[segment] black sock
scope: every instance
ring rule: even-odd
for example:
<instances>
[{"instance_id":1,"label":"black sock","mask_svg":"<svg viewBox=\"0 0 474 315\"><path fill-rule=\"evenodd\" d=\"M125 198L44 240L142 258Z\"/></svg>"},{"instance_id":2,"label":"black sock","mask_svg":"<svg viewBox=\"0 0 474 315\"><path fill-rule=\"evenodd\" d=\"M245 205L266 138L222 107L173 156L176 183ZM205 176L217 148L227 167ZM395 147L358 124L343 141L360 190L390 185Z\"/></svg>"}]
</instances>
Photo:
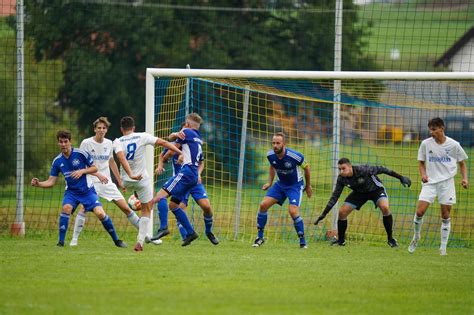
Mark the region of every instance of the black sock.
<instances>
[{"instance_id":1,"label":"black sock","mask_svg":"<svg viewBox=\"0 0 474 315\"><path fill-rule=\"evenodd\" d=\"M338 241L339 243L343 243L345 240L345 234L347 227L347 220L338 220Z\"/></svg>"},{"instance_id":2,"label":"black sock","mask_svg":"<svg viewBox=\"0 0 474 315\"><path fill-rule=\"evenodd\" d=\"M387 216L383 216L383 222L387 235L387 239L390 240L393 238L392 234L393 218L391 214Z\"/></svg>"}]
</instances>

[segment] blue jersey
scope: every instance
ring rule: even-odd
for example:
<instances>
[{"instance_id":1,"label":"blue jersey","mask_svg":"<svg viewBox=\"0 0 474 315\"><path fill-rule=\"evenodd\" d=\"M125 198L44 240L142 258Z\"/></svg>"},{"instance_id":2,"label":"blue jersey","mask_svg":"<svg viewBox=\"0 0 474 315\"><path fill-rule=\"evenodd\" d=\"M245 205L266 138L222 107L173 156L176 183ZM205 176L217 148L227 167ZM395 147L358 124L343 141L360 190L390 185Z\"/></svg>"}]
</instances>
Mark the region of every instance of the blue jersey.
<instances>
[{"instance_id":1,"label":"blue jersey","mask_svg":"<svg viewBox=\"0 0 474 315\"><path fill-rule=\"evenodd\" d=\"M87 177L84 175L77 179L71 178L71 173L74 171L87 168L93 165L93 159L87 152L80 150L72 148L71 155L67 158L61 153L54 159L51 167L50 176L54 176L57 177L61 172L64 176L66 181L66 190L76 193L87 193L90 189L87 182Z\"/></svg>"},{"instance_id":2,"label":"blue jersey","mask_svg":"<svg viewBox=\"0 0 474 315\"><path fill-rule=\"evenodd\" d=\"M300 167L304 162L304 156L300 153L291 149L285 148L285 155L280 159L274 151L272 150L267 153L267 158L270 164L275 170L279 180L279 183L284 186L291 186L297 184L303 184L303 174Z\"/></svg>"},{"instance_id":3,"label":"blue jersey","mask_svg":"<svg viewBox=\"0 0 474 315\"><path fill-rule=\"evenodd\" d=\"M182 165L178 163L179 155L177 154L173 154L171 161L172 163L173 171L173 175L174 175L178 174L182 167ZM164 155L170 150L166 148L165 148L162 153ZM203 154L201 154L199 162L203 161L204 159Z\"/></svg>"},{"instance_id":4,"label":"blue jersey","mask_svg":"<svg viewBox=\"0 0 474 315\"><path fill-rule=\"evenodd\" d=\"M181 149L184 157L182 170L189 169L197 178L199 164L202 159L202 146L203 142L200 135L199 131L194 129L182 129L185 135L185 139L178 139L175 141L181 145Z\"/></svg>"}]
</instances>

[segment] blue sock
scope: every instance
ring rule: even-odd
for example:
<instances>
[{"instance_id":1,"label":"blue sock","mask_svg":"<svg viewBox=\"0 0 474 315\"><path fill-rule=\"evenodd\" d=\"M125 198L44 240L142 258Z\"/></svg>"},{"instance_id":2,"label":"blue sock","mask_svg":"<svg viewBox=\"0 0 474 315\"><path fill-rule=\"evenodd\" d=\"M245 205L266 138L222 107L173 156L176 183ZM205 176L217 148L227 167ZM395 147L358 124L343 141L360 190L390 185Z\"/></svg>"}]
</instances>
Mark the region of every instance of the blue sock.
<instances>
[{"instance_id":1,"label":"blue sock","mask_svg":"<svg viewBox=\"0 0 474 315\"><path fill-rule=\"evenodd\" d=\"M185 239L187 235L187 231L186 230L181 223L177 222L177 224L179 231L180 234L183 241Z\"/></svg>"},{"instance_id":2,"label":"blue sock","mask_svg":"<svg viewBox=\"0 0 474 315\"><path fill-rule=\"evenodd\" d=\"M183 227L186 231L188 236L189 235L195 233L195 232L184 210L178 207L178 208L173 209L172 211L175 216L177 220Z\"/></svg>"},{"instance_id":3,"label":"blue sock","mask_svg":"<svg viewBox=\"0 0 474 315\"><path fill-rule=\"evenodd\" d=\"M205 232L208 233L210 233L212 229L213 221L213 216L208 216L204 215Z\"/></svg>"},{"instance_id":4,"label":"blue sock","mask_svg":"<svg viewBox=\"0 0 474 315\"><path fill-rule=\"evenodd\" d=\"M101 220L102 223L107 232L108 232L114 241L118 240L118 236L117 235L113 224L112 221L108 215L106 215L103 220Z\"/></svg>"},{"instance_id":5,"label":"blue sock","mask_svg":"<svg viewBox=\"0 0 474 315\"><path fill-rule=\"evenodd\" d=\"M268 212L260 212L259 210L257 217L257 224L258 234L258 238L263 238L264 236L264 229L267 222L268 214Z\"/></svg>"},{"instance_id":6,"label":"blue sock","mask_svg":"<svg viewBox=\"0 0 474 315\"><path fill-rule=\"evenodd\" d=\"M300 244L304 245L306 244L304 236L304 226L303 219L299 216L295 218L293 218L294 222L294 226L298 236L300 240Z\"/></svg>"},{"instance_id":7,"label":"blue sock","mask_svg":"<svg viewBox=\"0 0 474 315\"><path fill-rule=\"evenodd\" d=\"M165 198L161 198L163 199L160 199L157 206L158 210L158 213L160 221L160 229L166 229L168 226L168 208L167 199Z\"/></svg>"},{"instance_id":8,"label":"blue sock","mask_svg":"<svg viewBox=\"0 0 474 315\"><path fill-rule=\"evenodd\" d=\"M59 242L60 242L64 243L67 230L68 230L68 225L70 217L70 214L68 214L63 212L60 214L59 221Z\"/></svg>"}]
</instances>

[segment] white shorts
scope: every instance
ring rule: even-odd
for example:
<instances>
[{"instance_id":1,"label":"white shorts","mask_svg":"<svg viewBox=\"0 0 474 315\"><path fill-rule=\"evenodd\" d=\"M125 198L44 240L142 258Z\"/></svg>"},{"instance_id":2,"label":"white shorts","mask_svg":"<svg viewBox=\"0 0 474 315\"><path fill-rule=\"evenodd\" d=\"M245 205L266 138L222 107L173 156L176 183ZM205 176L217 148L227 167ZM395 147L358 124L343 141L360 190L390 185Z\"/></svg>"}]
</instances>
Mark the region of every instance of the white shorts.
<instances>
[{"instance_id":1,"label":"white shorts","mask_svg":"<svg viewBox=\"0 0 474 315\"><path fill-rule=\"evenodd\" d=\"M139 181L123 181L123 185L126 187L128 192L132 194L135 190L141 203L146 203L150 202L153 198L153 188L151 182L149 178L146 179L143 179Z\"/></svg>"},{"instance_id":2,"label":"white shorts","mask_svg":"<svg viewBox=\"0 0 474 315\"><path fill-rule=\"evenodd\" d=\"M456 203L456 197L454 177L437 183L431 184L423 183L421 192L419 196L419 200L428 202L432 205L437 195L439 204L446 205L452 205Z\"/></svg>"},{"instance_id":3,"label":"white shorts","mask_svg":"<svg viewBox=\"0 0 474 315\"><path fill-rule=\"evenodd\" d=\"M109 182L107 184L103 184L99 182L93 182L94 188L98 196L107 200L107 201L120 200L125 198L123 196L115 184L109 178Z\"/></svg>"}]
</instances>

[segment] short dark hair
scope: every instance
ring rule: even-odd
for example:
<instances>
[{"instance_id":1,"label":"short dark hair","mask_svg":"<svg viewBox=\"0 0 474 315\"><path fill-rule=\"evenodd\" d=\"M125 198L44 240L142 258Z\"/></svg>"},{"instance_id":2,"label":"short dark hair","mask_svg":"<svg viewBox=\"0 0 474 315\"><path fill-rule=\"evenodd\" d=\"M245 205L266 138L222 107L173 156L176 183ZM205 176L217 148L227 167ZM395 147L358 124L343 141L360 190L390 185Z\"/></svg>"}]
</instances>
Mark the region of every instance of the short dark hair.
<instances>
[{"instance_id":1,"label":"short dark hair","mask_svg":"<svg viewBox=\"0 0 474 315\"><path fill-rule=\"evenodd\" d=\"M338 165L347 164L351 165L351 163L349 159L345 157L342 158L338 160Z\"/></svg>"},{"instance_id":2,"label":"short dark hair","mask_svg":"<svg viewBox=\"0 0 474 315\"><path fill-rule=\"evenodd\" d=\"M275 136L282 137L283 141L286 142L286 135L282 132L277 132L274 134L274 138Z\"/></svg>"},{"instance_id":3,"label":"short dark hair","mask_svg":"<svg viewBox=\"0 0 474 315\"><path fill-rule=\"evenodd\" d=\"M445 127L444 121L439 117L435 117L435 118L430 119L428 123L428 127Z\"/></svg>"},{"instance_id":4,"label":"short dark hair","mask_svg":"<svg viewBox=\"0 0 474 315\"><path fill-rule=\"evenodd\" d=\"M135 122L133 117L129 116L126 116L122 118L120 122L120 127L124 129L125 130L129 130L135 127Z\"/></svg>"},{"instance_id":5,"label":"short dark hair","mask_svg":"<svg viewBox=\"0 0 474 315\"><path fill-rule=\"evenodd\" d=\"M60 138L61 139L68 139L70 141L72 137L71 134L72 133L68 130L59 130L56 135L58 142Z\"/></svg>"}]
</instances>

